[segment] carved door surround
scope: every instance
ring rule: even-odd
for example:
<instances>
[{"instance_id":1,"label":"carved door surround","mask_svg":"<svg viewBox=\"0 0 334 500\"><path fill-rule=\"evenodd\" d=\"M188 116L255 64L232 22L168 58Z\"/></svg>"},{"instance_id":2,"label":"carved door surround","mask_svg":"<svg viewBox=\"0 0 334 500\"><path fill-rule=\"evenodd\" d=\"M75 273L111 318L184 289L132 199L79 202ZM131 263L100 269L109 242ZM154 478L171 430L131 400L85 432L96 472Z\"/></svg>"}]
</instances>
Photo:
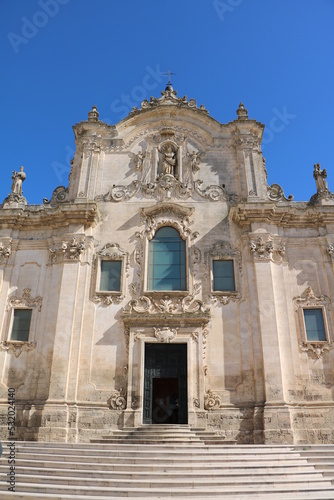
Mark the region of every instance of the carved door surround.
<instances>
[{"instance_id":1,"label":"carved door surround","mask_svg":"<svg viewBox=\"0 0 334 500\"><path fill-rule=\"evenodd\" d=\"M205 427L204 390L204 373L206 342L206 330L201 326L194 325L189 327L174 325L183 323L177 321L171 326L167 326L169 321L158 321L156 326L145 324L138 325L137 320L133 321L127 320L125 329L128 357L128 369L127 402L124 412L124 427L136 427L146 423L144 413L145 391L145 348L147 344L172 344L176 346L182 344L186 346L187 364L187 381L183 380L183 384L187 389L187 400L183 407L187 409L187 414L182 418L194 427ZM164 375L157 372L157 379Z\"/></svg>"}]
</instances>

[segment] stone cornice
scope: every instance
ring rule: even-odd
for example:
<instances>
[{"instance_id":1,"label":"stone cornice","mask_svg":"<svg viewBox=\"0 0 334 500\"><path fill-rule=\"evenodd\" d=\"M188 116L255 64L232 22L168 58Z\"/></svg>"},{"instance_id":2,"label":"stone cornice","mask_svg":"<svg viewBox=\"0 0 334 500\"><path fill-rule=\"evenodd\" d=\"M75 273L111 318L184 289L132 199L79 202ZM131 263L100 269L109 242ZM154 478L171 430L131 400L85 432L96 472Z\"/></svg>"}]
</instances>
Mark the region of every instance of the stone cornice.
<instances>
[{"instance_id":1,"label":"stone cornice","mask_svg":"<svg viewBox=\"0 0 334 500\"><path fill-rule=\"evenodd\" d=\"M0 224L2 228L12 228L19 229L24 228L25 230L34 229L38 229L48 227L53 228L62 227L74 224L83 224L85 227L95 225L98 221L99 217L96 202L73 202L71 203L64 203L55 208L48 207L41 205L28 205L23 209L19 208L15 209L4 209L0 210Z\"/></svg>"},{"instance_id":2,"label":"stone cornice","mask_svg":"<svg viewBox=\"0 0 334 500\"><path fill-rule=\"evenodd\" d=\"M334 211L332 207L326 206L309 207L304 203L277 205L270 203L243 203L231 208L231 215L233 222L241 226L244 226L259 222L269 223L284 227L306 227L323 226L334 223Z\"/></svg>"}]
</instances>

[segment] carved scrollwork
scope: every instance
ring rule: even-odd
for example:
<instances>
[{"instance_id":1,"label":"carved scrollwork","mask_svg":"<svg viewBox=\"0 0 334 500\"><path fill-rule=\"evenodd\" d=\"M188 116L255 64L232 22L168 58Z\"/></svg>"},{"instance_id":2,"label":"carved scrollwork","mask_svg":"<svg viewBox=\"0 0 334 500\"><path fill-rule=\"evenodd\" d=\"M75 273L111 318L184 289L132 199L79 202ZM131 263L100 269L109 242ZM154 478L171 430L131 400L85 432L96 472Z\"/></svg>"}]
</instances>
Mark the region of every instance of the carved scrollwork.
<instances>
[{"instance_id":1,"label":"carved scrollwork","mask_svg":"<svg viewBox=\"0 0 334 500\"><path fill-rule=\"evenodd\" d=\"M62 260L67 261L78 261L81 255L85 249L85 238L83 237L79 240L74 236L71 241L63 241L60 247L54 246L49 249L50 257L50 263L56 263Z\"/></svg>"},{"instance_id":2,"label":"carved scrollwork","mask_svg":"<svg viewBox=\"0 0 334 500\"><path fill-rule=\"evenodd\" d=\"M55 188L49 201L48 202L47 198L43 198L43 204L46 205L50 205L51 207L55 207L59 205L60 203L64 203L68 201L68 189L63 186L57 186L59 187Z\"/></svg>"},{"instance_id":3,"label":"carved scrollwork","mask_svg":"<svg viewBox=\"0 0 334 500\"><path fill-rule=\"evenodd\" d=\"M285 255L286 251L285 245L282 243L276 243L274 246L274 242L270 239L265 240L261 235L257 240L250 240L249 245L250 252L251 252L256 260L268 260L272 259L276 261L281 261Z\"/></svg>"},{"instance_id":4,"label":"carved scrollwork","mask_svg":"<svg viewBox=\"0 0 334 500\"><path fill-rule=\"evenodd\" d=\"M179 199L186 199L190 197L192 192L191 186L188 185L181 182L171 174L162 174L154 183L142 184L142 192L145 197L155 196L157 200L161 201L170 199L174 198Z\"/></svg>"},{"instance_id":5,"label":"carved scrollwork","mask_svg":"<svg viewBox=\"0 0 334 500\"><path fill-rule=\"evenodd\" d=\"M272 201L277 201L275 202L284 201L293 201L294 198L293 195L289 195L288 198L285 197L284 192L281 186L275 183L268 187L268 198Z\"/></svg>"},{"instance_id":6,"label":"carved scrollwork","mask_svg":"<svg viewBox=\"0 0 334 500\"><path fill-rule=\"evenodd\" d=\"M223 305L228 305L231 301L234 302L241 300L241 294L239 293L224 294L218 294L218 293L214 295L210 295L209 297L215 304L219 302Z\"/></svg>"},{"instance_id":7,"label":"carved scrollwork","mask_svg":"<svg viewBox=\"0 0 334 500\"><path fill-rule=\"evenodd\" d=\"M223 407L221 397L210 389L206 392L204 399L204 408L207 410L211 411L222 408Z\"/></svg>"},{"instance_id":8,"label":"carved scrollwork","mask_svg":"<svg viewBox=\"0 0 334 500\"><path fill-rule=\"evenodd\" d=\"M124 251L117 243L107 243L101 250L97 252L93 264L93 273L92 277L93 291L93 300L97 303L101 303L106 306L113 304L118 304L124 300L124 296L123 292L125 289L124 282L125 278L129 276L129 271L130 265L128 252ZM99 290L98 285L99 270L101 265L101 260L106 261L122 261L121 280L120 292L111 291L111 292Z\"/></svg>"},{"instance_id":9,"label":"carved scrollwork","mask_svg":"<svg viewBox=\"0 0 334 500\"><path fill-rule=\"evenodd\" d=\"M177 316L182 314L189 315L195 313L200 313L206 316L209 316L209 309L205 307L202 301L194 298L194 294L190 294L180 299L180 298L174 296L164 295L162 298L156 299L146 296L141 296L137 299L131 300L126 307L122 309L123 317L134 313L141 314L157 315L169 314Z\"/></svg>"},{"instance_id":10,"label":"carved scrollwork","mask_svg":"<svg viewBox=\"0 0 334 500\"><path fill-rule=\"evenodd\" d=\"M306 352L314 356L315 358L320 359L324 353L324 351L329 351L333 349L334 347L334 343L321 343L311 342L313 343L307 342L300 342L299 345L301 351Z\"/></svg>"},{"instance_id":11,"label":"carved scrollwork","mask_svg":"<svg viewBox=\"0 0 334 500\"><path fill-rule=\"evenodd\" d=\"M177 92L172 86L168 84L165 90L161 92L162 98L157 98L151 97L150 101L146 100L142 101L140 110L135 106L129 114L131 115L136 114L143 110L160 106L170 105L174 105L180 107L190 108L203 113L208 114L208 112L203 105L197 106L196 100L192 98L188 101L187 96L180 98L176 97Z\"/></svg>"},{"instance_id":12,"label":"carved scrollwork","mask_svg":"<svg viewBox=\"0 0 334 500\"><path fill-rule=\"evenodd\" d=\"M154 334L157 339L161 342L164 343L170 343L177 335L177 327L176 329L172 329L168 327L158 328L154 328Z\"/></svg>"},{"instance_id":13,"label":"carved scrollwork","mask_svg":"<svg viewBox=\"0 0 334 500\"><path fill-rule=\"evenodd\" d=\"M107 401L108 406L113 410L122 410L126 409L126 391L122 388L118 391L114 391Z\"/></svg>"},{"instance_id":14,"label":"carved scrollwork","mask_svg":"<svg viewBox=\"0 0 334 500\"><path fill-rule=\"evenodd\" d=\"M37 308L38 311L41 311L42 303L42 297L38 296L33 298L32 296L31 298L31 289L26 287L23 291L22 296L15 296L9 297L8 302L7 309L10 308Z\"/></svg>"},{"instance_id":15,"label":"carved scrollwork","mask_svg":"<svg viewBox=\"0 0 334 500\"><path fill-rule=\"evenodd\" d=\"M305 289L305 291L299 296L297 296L293 298L294 301L297 306L307 307L311 307L318 306L318 307L325 306L329 306L330 304L330 298L326 295L321 294L320 296L316 296L311 286L310 286Z\"/></svg>"},{"instance_id":16,"label":"carved scrollwork","mask_svg":"<svg viewBox=\"0 0 334 500\"><path fill-rule=\"evenodd\" d=\"M134 180L129 186L115 185L104 195L99 195L95 197L95 201L103 201L107 202L110 201L119 202L126 201L130 199L137 194L141 186L141 182Z\"/></svg>"},{"instance_id":17,"label":"carved scrollwork","mask_svg":"<svg viewBox=\"0 0 334 500\"><path fill-rule=\"evenodd\" d=\"M216 259L225 259L229 258L232 259L236 259L238 268L241 275L242 273L242 266L241 253L239 250L235 249L231 246L229 242L225 241L221 241L214 244L214 245L210 250L205 253L205 265L209 264L209 258Z\"/></svg>"},{"instance_id":18,"label":"carved scrollwork","mask_svg":"<svg viewBox=\"0 0 334 500\"><path fill-rule=\"evenodd\" d=\"M226 191L225 187L216 185L211 185L204 189L201 189L201 185L203 184L203 180L196 180L194 183L194 188L197 194L198 194L202 197L208 199L212 201L227 201L229 200L229 196Z\"/></svg>"},{"instance_id":19,"label":"carved scrollwork","mask_svg":"<svg viewBox=\"0 0 334 500\"><path fill-rule=\"evenodd\" d=\"M134 411L135 410L140 408L140 397L133 394L131 400L131 407Z\"/></svg>"},{"instance_id":20,"label":"carved scrollwork","mask_svg":"<svg viewBox=\"0 0 334 500\"><path fill-rule=\"evenodd\" d=\"M12 351L13 352L15 357L18 358L22 352L27 352L31 351L35 349L37 345L35 341L31 342L11 341L4 341L0 342L0 349L8 352Z\"/></svg>"},{"instance_id":21,"label":"carved scrollwork","mask_svg":"<svg viewBox=\"0 0 334 500\"><path fill-rule=\"evenodd\" d=\"M334 244L330 243L327 245L327 249L326 249L328 254L331 261L332 262L334 262Z\"/></svg>"}]
</instances>

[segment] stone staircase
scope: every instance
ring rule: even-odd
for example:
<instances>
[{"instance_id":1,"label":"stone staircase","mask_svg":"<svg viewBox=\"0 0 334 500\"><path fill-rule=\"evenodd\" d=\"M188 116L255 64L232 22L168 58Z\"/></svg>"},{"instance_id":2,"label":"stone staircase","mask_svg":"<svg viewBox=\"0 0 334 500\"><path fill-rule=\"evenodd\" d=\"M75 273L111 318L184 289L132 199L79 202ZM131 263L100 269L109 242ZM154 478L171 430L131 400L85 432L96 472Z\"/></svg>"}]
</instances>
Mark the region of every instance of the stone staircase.
<instances>
[{"instance_id":1,"label":"stone staircase","mask_svg":"<svg viewBox=\"0 0 334 500\"><path fill-rule=\"evenodd\" d=\"M0 499L7 500L15 498L26 499L92 499L99 500L128 498L157 499L184 499L190 497L201 499L260 499L264 500L321 499L334 499L334 445L277 446L265 445L229 445L213 433L173 425L169 426L144 426L139 430L116 431L98 442L76 444L64 443L16 442L15 473L16 484L15 493L7 491L8 455L8 443L3 442L4 452L0 462ZM208 440L216 444L207 444Z\"/></svg>"}]
</instances>

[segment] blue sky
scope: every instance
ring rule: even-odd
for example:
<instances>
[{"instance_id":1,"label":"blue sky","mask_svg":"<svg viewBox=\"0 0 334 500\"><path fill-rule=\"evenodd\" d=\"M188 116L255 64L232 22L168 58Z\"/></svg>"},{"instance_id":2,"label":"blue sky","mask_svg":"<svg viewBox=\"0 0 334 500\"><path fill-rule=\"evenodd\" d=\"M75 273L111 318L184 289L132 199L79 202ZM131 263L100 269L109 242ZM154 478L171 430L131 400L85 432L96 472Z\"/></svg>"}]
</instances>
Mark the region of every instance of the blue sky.
<instances>
[{"instance_id":1,"label":"blue sky","mask_svg":"<svg viewBox=\"0 0 334 500\"><path fill-rule=\"evenodd\" d=\"M160 76L170 68L177 74L171 78L179 97L185 95L195 98L198 104L204 104L214 118L223 123L233 121L240 101L244 102L250 117L265 124L263 151L266 161L270 184L277 183L282 186L286 195L293 194L296 200L308 200L316 191L312 166L317 163L327 170L329 188L334 191L334 108L333 104L334 74L334 0L147 0L0 0L0 51L2 66L0 85L2 101L0 164L2 179L0 187L0 204L10 191L12 171L23 165L28 176L22 188L29 203L41 203L44 197L50 198L54 187L68 184L69 162L75 152L72 125L86 119L93 104L97 104L101 119L109 123L116 123L145 98L159 96L166 83L166 76Z\"/></svg>"}]
</instances>

